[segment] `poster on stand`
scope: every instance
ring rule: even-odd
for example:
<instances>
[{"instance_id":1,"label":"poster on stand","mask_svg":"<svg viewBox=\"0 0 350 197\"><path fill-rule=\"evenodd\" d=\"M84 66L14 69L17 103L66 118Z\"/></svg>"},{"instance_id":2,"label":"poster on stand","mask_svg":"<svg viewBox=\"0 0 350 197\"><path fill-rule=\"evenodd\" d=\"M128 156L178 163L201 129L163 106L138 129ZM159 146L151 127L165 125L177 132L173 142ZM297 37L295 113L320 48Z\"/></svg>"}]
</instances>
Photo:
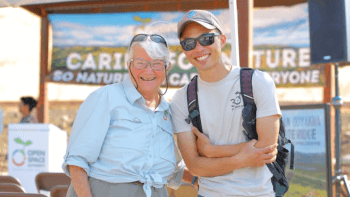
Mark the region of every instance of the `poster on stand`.
<instances>
[{"instance_id":1,"label":"poster on stand","mask_svg":"<svg viewBox=\"0 0 350 197\"><path fill-rule=\"evenodd\" d=\"M27 193L38 193L35 183L35 176L41 172L63 172L61 166L64 160L64 155L66 151L67 143L67 133L54 125L37 123L38 124L8 124L8 173L9 175L17 178Z\"/></svg>"},{"instance_id":2,"label":"poster on stand","mask_svg":"<svg viewBox=\"0 0 350 197\"><path fill-rule=\"evenodd\" d=\"M325 104L320 105L310 105L288 106L281 106L283 120L285 125L286 137L291 140L294 145L294 169L290 170L289 161L286 170L286 177L290 185L289 191L284 195L287 197L313 196L322 197L326 197L331 196L332 177L331 172L330 137L330 120L329 105ZM290 151L291 147L289 143L286 147Z\"/></svg>"}]
</instances>

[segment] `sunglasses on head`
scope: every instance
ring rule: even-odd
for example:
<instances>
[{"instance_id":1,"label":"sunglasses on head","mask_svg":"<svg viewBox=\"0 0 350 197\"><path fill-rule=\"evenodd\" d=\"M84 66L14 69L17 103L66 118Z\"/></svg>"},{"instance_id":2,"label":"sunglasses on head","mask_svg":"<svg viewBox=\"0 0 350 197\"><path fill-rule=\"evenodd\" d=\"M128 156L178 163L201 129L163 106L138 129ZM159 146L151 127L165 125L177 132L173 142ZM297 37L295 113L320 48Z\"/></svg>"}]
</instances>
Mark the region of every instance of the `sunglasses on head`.
<instances>
[{"instance_id":1,"label":"sunglasses on head","mask_svg":"<svg viewBox=\"0 0 350 197\"><path fill-rule=\"evenodd\" d=\"M213 44L215 40L214 41L214 36L219 36L222 34L216 33L206 33L196 38L188 38L180 42L181 45L184 50L187 51L193 50L196 46L196 41L197 41L203 46L207 46Z\"/></svg>"},{"instance_id":2,"label":"sunglasses on head","mask_svg":"<svg viewBox=\"0 0 350 197\"><path fill-rule=\"evenodd\" d=\"M149 36L152 41L157 43L161 43L165 44L166 47L168 47L166 40L161 36L156 34L137 34L136 37L135 35L131 41L130 46L131 46L133 42L138 42L145 41Z\"/></svg>"}]
</instances>

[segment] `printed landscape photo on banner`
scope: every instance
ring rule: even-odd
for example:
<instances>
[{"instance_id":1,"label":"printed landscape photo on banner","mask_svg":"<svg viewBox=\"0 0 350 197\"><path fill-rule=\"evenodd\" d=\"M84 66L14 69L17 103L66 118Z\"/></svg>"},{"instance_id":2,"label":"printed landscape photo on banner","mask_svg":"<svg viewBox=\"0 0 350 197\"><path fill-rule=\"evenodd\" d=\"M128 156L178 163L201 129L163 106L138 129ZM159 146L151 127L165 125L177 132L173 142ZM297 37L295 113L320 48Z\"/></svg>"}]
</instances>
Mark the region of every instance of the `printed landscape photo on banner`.
<instances>
[{"instance_id":1,"label":"printed landscape photo on banner","mask_svg":"<svg viewBox=\"0 0 350 197\"><path fill-rule=\"evenodd\" d=\"M169 73L169 87L180 87L188 83L193 76L197 74L197 70L187 60L180 46L176 33L178 21L184 13L180 12L131 12L127 13L95 14L53 14L48 16L53 29L53 39L52 62L49 76L50 82L80 84L109 84L122 81L127 71L127 67L124 61L128 44L134 35L141 33L156 33L165 37L169 45L172 68ZM269 72L278 87L324 86L324 69L319 65L310 65L309 32L308 8L307 3L304 3L289 7L282 6L254 10L253 31L253 67ZM229 9L221 9L217 10L209 10L218 18L227 37L227 43L223 50L222 58L225 63L231 64L231 37L230 16Z\"/></svg>"}]
</instances>

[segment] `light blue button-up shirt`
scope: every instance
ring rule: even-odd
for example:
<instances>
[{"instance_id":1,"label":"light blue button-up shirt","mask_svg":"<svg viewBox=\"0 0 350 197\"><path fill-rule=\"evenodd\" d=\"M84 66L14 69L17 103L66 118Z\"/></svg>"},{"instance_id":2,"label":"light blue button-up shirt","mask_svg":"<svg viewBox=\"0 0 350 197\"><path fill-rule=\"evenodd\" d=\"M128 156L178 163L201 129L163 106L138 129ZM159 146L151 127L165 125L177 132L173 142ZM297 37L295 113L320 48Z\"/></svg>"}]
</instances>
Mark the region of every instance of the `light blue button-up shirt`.
<instances>
[{"instance_id":1,"label":"light blue button-up shirt","mask_svg":"<svg viewBox=\"0 0 350 197\"><path fill-rule=\"evenodd\" d=\"M161 102L155 111L148 108L145 104L145 100L133 85L128 76L123 82L105 86L97 90L90 94L80 107L74 122L68 145L64 163L62 167L65 173L69 175L68 165L73 165L78 166L84 169L88 176L108 182L115 183L124 183L138 181L145 183L143 187L147 197L151 196L151 186L160 188L167 183L169 187L176 188L180 186L182 178L184 166L183 161L175 158L174 147L175 147L170 116L171 114L168 102L162 97Z\"/></svg>"}]
</instances>

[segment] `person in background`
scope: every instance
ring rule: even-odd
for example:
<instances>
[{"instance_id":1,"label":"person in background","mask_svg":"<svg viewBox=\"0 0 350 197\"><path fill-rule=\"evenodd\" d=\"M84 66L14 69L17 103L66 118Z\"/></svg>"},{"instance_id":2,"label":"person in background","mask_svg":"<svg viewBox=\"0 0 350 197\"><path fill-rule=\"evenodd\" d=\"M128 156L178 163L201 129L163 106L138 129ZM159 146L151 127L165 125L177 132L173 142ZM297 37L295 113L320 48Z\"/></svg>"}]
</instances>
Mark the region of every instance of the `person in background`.
<instances>
[{"instance_id":1,"label":"person in background","mask_svg":"<svg viewBox=\"0 0 350 197\"><path fill-rule=\"evenodd\" d=\"M185 166L175 147L172 128L170 105L163 96L160 87L165 79L167 83L167 75L171 65L169 59L169 49L166 41L162 36L155 34L137 34L132 39L127 53L129 58L125 60L128 66L128 75L122 82L104 86L90 94L82 104L79 109L73 125L64 162L62 166L65 173L71 177L72 183L68 188L67 196L92 197L112 196L125 197L167 197L167 186L176 189L181 185ZM180 158L176 160L176 152Z\"/></svg>"},{"instance_id":2,"label":"person in background","mask_svg":"<svg viewBox=\"0 0 350 197\"><path fill-rule=\"evenodd\" d=\"M38 123L38 121L36 117L32 114L31 113L33 109L37 106L37 101L32 97L21 97L20 99L19 110L22 115L22 120L21 118L20 123Z\"/></svg>"}]
</instances>

